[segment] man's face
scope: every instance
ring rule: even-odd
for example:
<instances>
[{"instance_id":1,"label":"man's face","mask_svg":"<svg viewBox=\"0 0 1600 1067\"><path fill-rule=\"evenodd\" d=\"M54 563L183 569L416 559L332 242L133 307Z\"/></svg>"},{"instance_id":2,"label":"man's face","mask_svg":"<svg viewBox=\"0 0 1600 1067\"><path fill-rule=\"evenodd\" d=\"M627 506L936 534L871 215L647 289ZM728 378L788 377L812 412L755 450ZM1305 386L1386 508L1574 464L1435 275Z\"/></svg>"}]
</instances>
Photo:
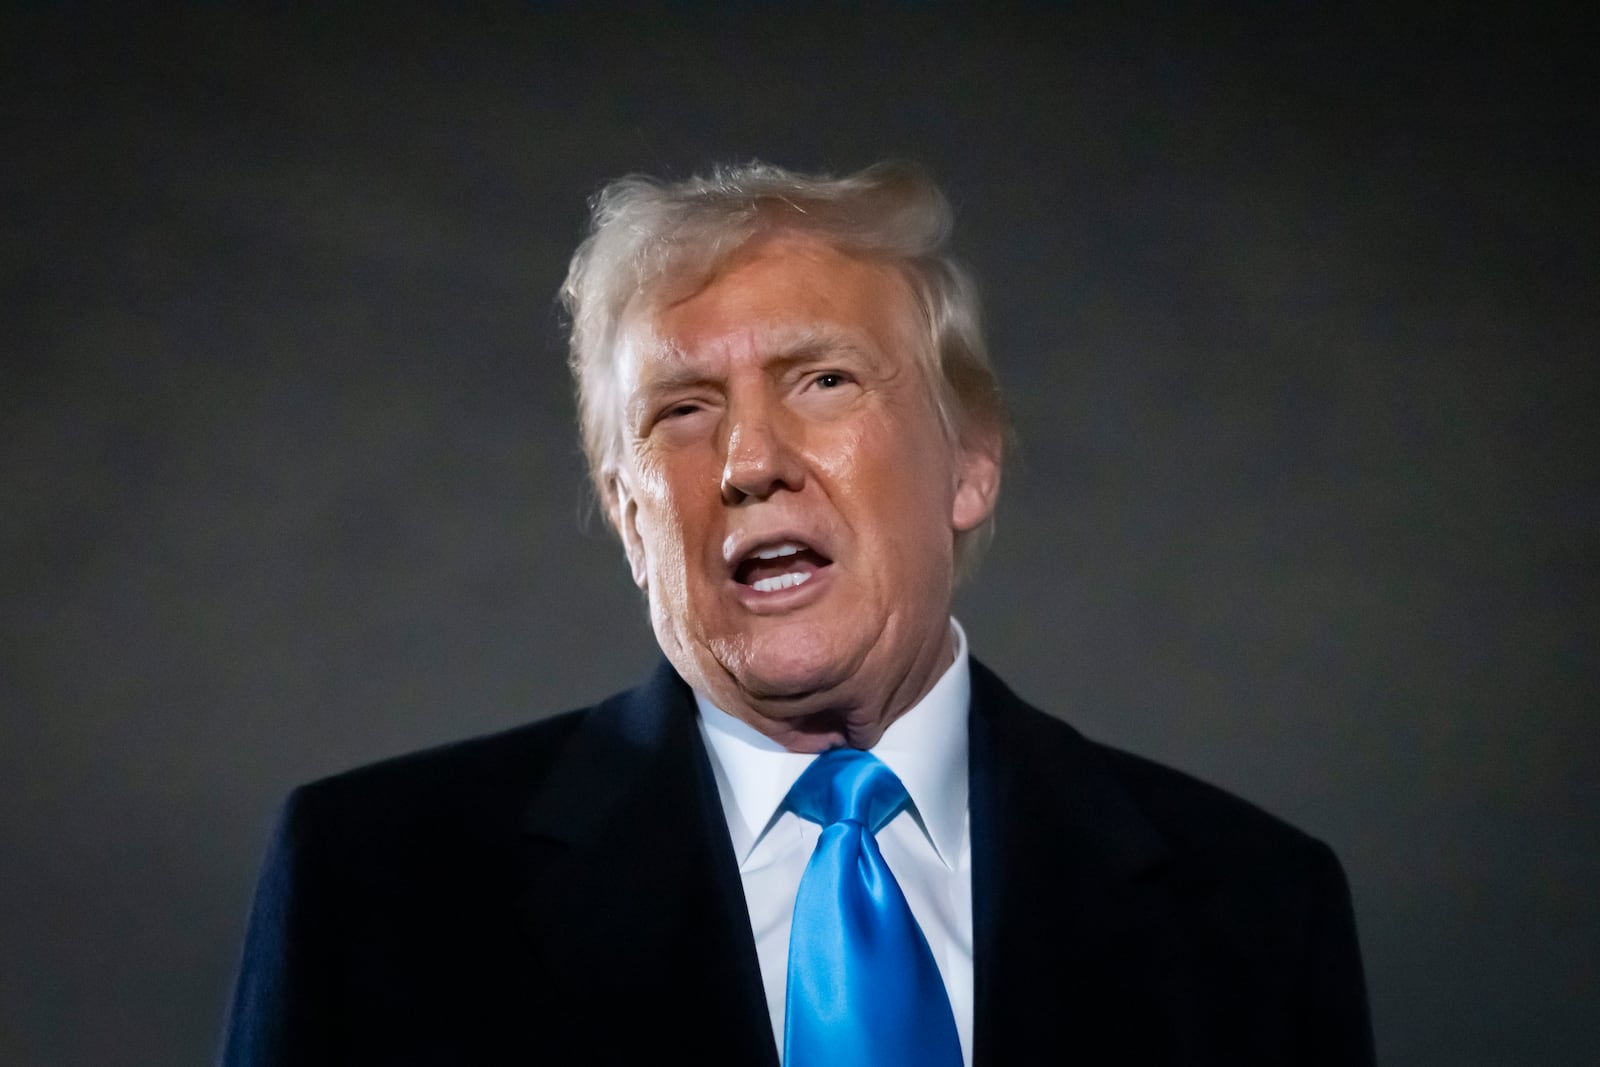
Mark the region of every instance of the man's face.
<instances>
[{"instance_id":1,"label":"man's face","mask_svg":"<svg viewBox=\"0 0 1600 1067\"><path fill-rule=\"evenodd\" d=\"M706 286L676 302L631 310L623 325L619 363L625 400L623 461L607 491L607 506L622 536L635 579L647 591L658 642L683 677L722 707L793 749L816 750L843 742L870 746L892 718L923 695L950 661L949 611L954 533L980 525L992 509L998 486L997 444L962 449L944 433L927 376L913 353L924 335L909 288L897 273L882 264L849 256L812 237L778 234L740 251Z\"/></svg>"}]
</instances>

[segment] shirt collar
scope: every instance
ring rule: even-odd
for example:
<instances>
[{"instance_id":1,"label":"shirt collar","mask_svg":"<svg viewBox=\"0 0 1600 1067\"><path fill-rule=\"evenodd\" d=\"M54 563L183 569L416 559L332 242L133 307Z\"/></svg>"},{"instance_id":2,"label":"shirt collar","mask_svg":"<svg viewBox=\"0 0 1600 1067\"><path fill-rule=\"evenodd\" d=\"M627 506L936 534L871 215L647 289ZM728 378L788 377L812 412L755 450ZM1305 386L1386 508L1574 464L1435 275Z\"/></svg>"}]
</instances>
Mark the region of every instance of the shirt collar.
<instances>
[{"instance_id":1,"label":"shirt collar","mask_svg":"<svg viewBox=\"0 0 1600 1067\"><path fill-rule=\"evenodd\" d=\"M955 659L923 699L892 722L871 751L895 772L907 789L919 824L946 868L954 869L967 827L968 779L967 720L970 697L970 674L966 636L954 618L950 621L957 645ZM734 851L741 865L782 813L780 806L793 784L816 756L790 752L749 725L718 708L697 691L700 729L709 750Z\"/></svg>"}]
</instances>

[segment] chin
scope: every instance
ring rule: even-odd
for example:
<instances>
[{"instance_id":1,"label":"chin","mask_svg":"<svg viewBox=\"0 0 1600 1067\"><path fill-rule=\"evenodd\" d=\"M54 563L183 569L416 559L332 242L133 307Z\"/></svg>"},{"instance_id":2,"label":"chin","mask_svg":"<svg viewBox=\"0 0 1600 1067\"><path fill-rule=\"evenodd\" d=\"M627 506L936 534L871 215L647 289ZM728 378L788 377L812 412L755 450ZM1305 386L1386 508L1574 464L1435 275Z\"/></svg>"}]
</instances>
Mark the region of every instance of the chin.
<instances>
[{"instance_id":1,"label":"chin","mask_svg":"<svg viewBox=\"0 0 1600 1067\"><path fill-rule=\"evenodd\" d=\"M802 700L808 695L831 691L849 678L855 667L855 657L843 655L836 641L814 627L802 627L795 633L791 628L730 643L734 655L716 657L743 690L753 698L767 700Z\"/></svg>"}]
</instances>

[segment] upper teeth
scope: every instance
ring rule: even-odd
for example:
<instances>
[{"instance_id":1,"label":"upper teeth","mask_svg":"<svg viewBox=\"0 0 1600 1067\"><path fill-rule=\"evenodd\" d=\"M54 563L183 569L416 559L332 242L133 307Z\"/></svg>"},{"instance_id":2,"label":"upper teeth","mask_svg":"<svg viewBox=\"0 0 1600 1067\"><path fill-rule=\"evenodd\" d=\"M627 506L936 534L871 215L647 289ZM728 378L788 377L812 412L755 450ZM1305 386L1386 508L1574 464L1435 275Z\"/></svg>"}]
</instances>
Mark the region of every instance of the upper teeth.
<instances>
[{"instance_id":1,"label":"upper teeth","mask_svg":"<svg viewBox=\"0 0 1600 1067\"><path fill-rule=\"evenodd\" d=\"M763 560L768 560L797 554L801 550L799 546L791 544L786 544L762 550L756 553L756 558Z\"/></svg>"}]
</instances>

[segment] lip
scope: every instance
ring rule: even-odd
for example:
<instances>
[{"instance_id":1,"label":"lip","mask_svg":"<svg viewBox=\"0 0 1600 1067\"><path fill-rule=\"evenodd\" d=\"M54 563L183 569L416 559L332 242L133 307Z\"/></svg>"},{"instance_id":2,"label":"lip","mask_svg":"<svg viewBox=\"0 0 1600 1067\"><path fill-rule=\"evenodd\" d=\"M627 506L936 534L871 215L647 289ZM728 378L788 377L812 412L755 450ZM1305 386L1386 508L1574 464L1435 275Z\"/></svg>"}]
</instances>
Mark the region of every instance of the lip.
<instances>
[{"instance_id":1,"label":"lip","mask_svg":"<svg viewBox=\"0 0 1600 1067\"><path fill-rule=\"evenodd\" d=\"M795 527L783 527L728 535L723 541L722 552L726 580L734 597L743 609L754 615L779 615L802 609L824 596L832 582L835 559L827 539L812 530ZM761 592L737 580L735 575L742 561L757 552L787 543L803 545L830 563L813 571L807 581L789 588L770 592Z\"/></svg>"},{"instance_id":2,"label":"lip","mask_svg":"<svg viewBox=\"0 0 1600 1067\"><path fill-rule=\"evenodd\" d=\"M831 562L836 558L825 540L813 533L791 528L765 532L730 535L724 539L722 547L722 560L730 578L741 562L755 552L786 543L795 543L804 545Z\"/></svg>"},{"instance_id":3,"label":"lip","mask_svg":"<svg viewBox=\"0 0 1600 1067\"><path fill-rule=\"evenodd\" d=\"M780 615L803 609L824 596L832 582L834 566L830 564L811 572L811 577L801 584L773 592L759 592L752 587L737 581L730 575L727 581L740 605L747 611L756 615Z\"/></svg>"}]
</instances>

